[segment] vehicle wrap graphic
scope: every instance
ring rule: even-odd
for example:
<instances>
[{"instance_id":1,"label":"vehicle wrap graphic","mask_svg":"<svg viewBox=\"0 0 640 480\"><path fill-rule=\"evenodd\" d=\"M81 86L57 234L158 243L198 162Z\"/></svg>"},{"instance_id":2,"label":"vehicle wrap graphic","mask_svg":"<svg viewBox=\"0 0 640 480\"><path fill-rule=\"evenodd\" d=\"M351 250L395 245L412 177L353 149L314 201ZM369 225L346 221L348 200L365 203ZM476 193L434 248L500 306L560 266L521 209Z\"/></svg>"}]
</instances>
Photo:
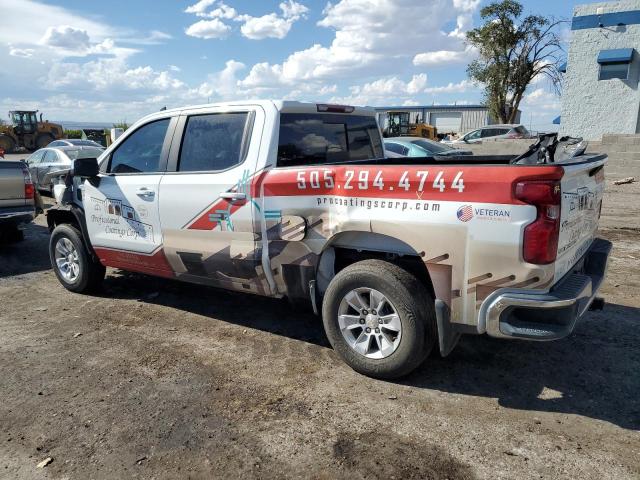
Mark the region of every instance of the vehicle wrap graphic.
<instances>
[{"instance_id":1,"label":"vehicle wrap graphic","mask_svg":"<svg viewBox=\"0 0 640 480\"><path fill-rule=\"evenodd\" d=\"M148 273L168 275L184 280L258 294L309 298L309 280L314 280L321 255L330 247L350 243L346 235L355 234L360 240L359 249L385 251L385 241L392 248L402 248L402 254L420 257L430 275L436 296L449 306L453 322L475 324L480 303L493 292L503 287L544 288L553 282L555 267L531 265L520 261L522 228L536 217L536 209L513 198L512 185L516 178L527 177L533 172L529 167L507 166L488 166L481 169L462 166L347 166L334 166L273 169L250 175L248 171L227 191L246 194L239 200L213 199L194 216L182 220L182 228L163 230L164 247L149 257L118 254L101 249L99 256L106 264ZM557 176L558 167L535 166L535 177ZM148 271L141 269L144 262L149 262Z\"/></svg>"}]
</instances>

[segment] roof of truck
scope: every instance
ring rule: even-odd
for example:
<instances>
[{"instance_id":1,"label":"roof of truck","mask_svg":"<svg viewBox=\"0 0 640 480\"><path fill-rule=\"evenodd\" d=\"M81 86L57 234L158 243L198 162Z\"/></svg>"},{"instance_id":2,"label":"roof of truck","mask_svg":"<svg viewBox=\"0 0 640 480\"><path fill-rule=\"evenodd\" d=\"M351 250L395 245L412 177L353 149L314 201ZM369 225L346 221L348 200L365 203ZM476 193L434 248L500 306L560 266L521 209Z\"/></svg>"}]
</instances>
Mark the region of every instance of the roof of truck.
<instances>
[{"instance_id":1,"label":"roof of truck","mask_svg":"<svg viewBox=\"0 0 640 480\"><path fill-rule=\"evenodd\" d=\"M318 105L336 105L329 102L306 102L287 100L275 100L242 100L226 102L218 102L202 104L190 105L174 108L152 113L142 118L145 118L162 114L169 114L190 109L200 109L210 107L226 107L249 106L274 106L277 110L291 113L298 112L317 112ZM352 113L359 114L374 115L376 110L370 107L352 106L354 109Z\"/></svg>"}]
</instances>

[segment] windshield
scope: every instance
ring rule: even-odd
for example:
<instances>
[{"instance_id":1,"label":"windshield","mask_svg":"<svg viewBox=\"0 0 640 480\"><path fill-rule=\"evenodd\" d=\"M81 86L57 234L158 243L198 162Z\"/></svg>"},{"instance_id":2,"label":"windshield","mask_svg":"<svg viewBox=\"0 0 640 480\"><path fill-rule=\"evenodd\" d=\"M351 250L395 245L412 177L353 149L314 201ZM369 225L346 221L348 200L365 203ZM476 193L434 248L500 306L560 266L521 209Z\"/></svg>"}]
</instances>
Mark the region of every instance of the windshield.
<instances>
[{"instance_id":1,"label":"windshield","mask_svg":"<svg viewBox=\"0 0 640 480\"><path fill-rule=\"evenodd\" d=\"M103 153L104 149L98 148L89 147L75 150L64 150L64 153L72 160L80 158L97 158Z\"/></svg>"},{"instance_id":2,"label":"windshield","mask_svg":"<svg viewBox=\"0 0 640 480\"><path fill-rule=\"evenodd\" d=\"M375 117L371 116L354 116L347 114L292 113L282 113L281 118L278 152L278 166L290 166L380 158L384 156L381 139Z\"/></svg>"},{"instance_id":3,"label":"windshield","mask_svg":"<svg viewBox=\"0 0 640 480\"><path fill-rule=\"evenodd\" d=\"M97 143L91 140L86 140L70 139L66 141L73 145L78 146L89 146L97 147L101 146Z\"/></svg>"},{"instance_id":4,"label":"windshield","mask_svg":"<svg viewBox=\"0 0 640 480\"><path fill-rule=\"evenodd\" d=\"M453 149L445 145L439 143L426 140L415 140L411 142L411 143L420 147L424 149L433 154L445 154L450 152L455 149Z\"/></svg>"}]
</instances>

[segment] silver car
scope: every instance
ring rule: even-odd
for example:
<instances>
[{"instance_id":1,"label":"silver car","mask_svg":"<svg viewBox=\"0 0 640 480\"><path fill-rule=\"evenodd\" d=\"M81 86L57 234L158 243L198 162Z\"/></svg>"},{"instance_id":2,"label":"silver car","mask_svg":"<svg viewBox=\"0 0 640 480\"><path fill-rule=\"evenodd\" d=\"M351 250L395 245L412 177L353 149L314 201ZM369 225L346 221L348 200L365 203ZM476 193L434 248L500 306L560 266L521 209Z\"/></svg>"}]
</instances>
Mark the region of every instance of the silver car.
<instances>
[{"instance_id":1,"label":"silver car","mask_svg":"<svg viewBox=\"0 0 640 480\"><path fill-rule=\"evenodd\" d=\"M52 142L47 145L47 148L76 146L85 147L92 146L90 147L104 148L101 144L92 140L74 139L60 139Z\"/></svg>"},{"instance_id":2,"label":"silver car","mask_svg":"<svg viewBox=\"0 0 640 480\"><path fill-rule=\"evenodd\" d=\"M84 146L45 148L38 150L24 160L31 174L32 180L36 188L41 191L53 192L53 186L60 180L60 176L54 174L59 171L61 176L66 173L72 164L72 160L79 158L96 158L102 154L105 149L102 147Z\"/></svg>"},{"instance_id":3,"label":"silver car","mask_svg":"<svg viewBox=\"0 0 640 480\"><path fill-rule=\"evenodd\" d=\"M470 131L463 136L455 140L443 141L442 143L450 144L479 143L485 140L498 138L513 139L523 139L532 138L532 136L523 124L497 124L495 125L488 125L475 130Z\"/></svg>"}]
</instances>

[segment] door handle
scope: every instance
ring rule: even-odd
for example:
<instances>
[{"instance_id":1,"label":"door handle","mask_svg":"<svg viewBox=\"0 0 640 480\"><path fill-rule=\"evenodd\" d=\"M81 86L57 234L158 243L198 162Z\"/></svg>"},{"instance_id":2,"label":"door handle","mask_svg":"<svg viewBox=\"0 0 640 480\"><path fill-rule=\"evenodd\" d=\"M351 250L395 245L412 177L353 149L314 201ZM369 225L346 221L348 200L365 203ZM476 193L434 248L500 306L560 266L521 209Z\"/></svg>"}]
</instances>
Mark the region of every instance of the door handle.
<instances>
[{"instance_id":1,"label":"door handle","mask_svg":"<svg viewBox=\"0 0 640 480\"><path fill-rule=\"evenodd\" d=\"M140 187L136 192L137 195L144 198L150 198L154 196L155 192L145 187Z\"/></svg>"},{"instance_id":2,"label":"door handle","mask_svg":"<svg viewBox=\"0 0 640 480\"><path fill-rule=\"evenodd\" d=\"M245 200L246 198L246 194L242 192L223 192L219 194L221 198L231 201L238 201Z\"/></svg>"}]
</instances>

